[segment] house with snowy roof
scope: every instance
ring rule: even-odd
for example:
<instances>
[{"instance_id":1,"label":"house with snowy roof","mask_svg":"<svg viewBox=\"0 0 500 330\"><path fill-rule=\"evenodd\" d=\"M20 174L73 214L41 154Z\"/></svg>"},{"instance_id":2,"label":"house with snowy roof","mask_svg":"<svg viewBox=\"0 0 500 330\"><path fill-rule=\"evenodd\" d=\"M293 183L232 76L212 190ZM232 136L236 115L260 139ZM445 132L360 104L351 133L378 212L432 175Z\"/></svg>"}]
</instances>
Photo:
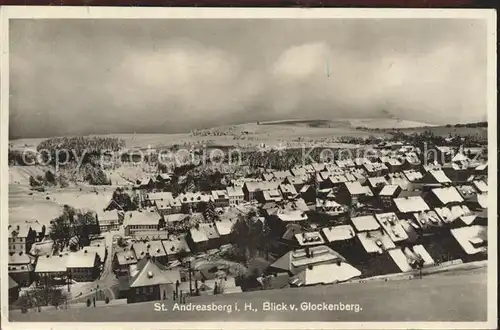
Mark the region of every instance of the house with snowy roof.
<instances>
[{"instance_id":1,"label":"house with snowy roof","mask_svg":"<svg viewBox=\"0 0 500 330\"><path fill-rule=\"evenodd\" d=\"M436 264L432 258L422 245L415 245L402 248L397 248L389 250L388 253L389 256L392 260L399 270L398 272L410 272L414 270L419 269L420 266L424 267L428 267Z\"/></svg>"},{"instance_id":2,"label":"house with snowy roof","mask_svg":"<svg viewBox=\"0 0 500 330\"><path fill-rule=\"evenodd\" d=\"M158 189L162 189L168 186L172 179L172 175L168 173L158 173L156 177L156 186Z\"/></svg>"},{"instance_id":3,"label":"house with snowy roof","mask_svg":"<svg viewBox=\"0 0 500 330\"><path fill-rule=\"evenodd\" d=\"M437 188L431 189L431 191L427 194L425 198L428 205L432 207L443 207L448 206L459 205L465 203L463 198L455 187L443 187L441 188Z\"/></svg>"},{"instance_id":4,"label":"house with snowy roof","mask_svg":"<svg viewBox=\"0 0 500 330\"><path fill-rule=\"evenodd\" d=\"M293 176L289 176L284 179L283 183L293 185L295 189L297 192L301 190L304 185L308 182L308 176L306 175L297 175Z\"/></svg>"},{"instance_id":5,"label":"house with snowy roof","mask_svg":"<svg viewBox=\"0 0 500 330\"><path fill-rule=\"evenodd\" d=\"M305 166L295 166L291 168L290 171L293 177L294 176L306 176L312 171L307 171Z\"/></svg>"},{"instance_id":6,"label":"house with snowy roof","mask_svg":"<svg viewBox=\"0 0 500 330\"><path fill-rule=\"evenodd\" d=\"M98 224L101 232L105 232L109 231L118 230L123 219L123 212L120 212L116 210L111 210L113 211L98 211L96 215Z\"/></svg>"},{"instance_id":7,"label":"house with snowy roof","mask_svg":"<svg viewBox=\"0 0 500 330\"><path fill-rule=\"evenodd\" d=\"M32 229L32 226L28 223L17 223L19 224L8 225L8 249L9 253L21 253L19 252L27 253L30 251L31 247L36 240L37 235L36 231Z\"/></svg>"},{"instance_id":8,"label":"house with snowy roof","mask_svg":"<svg viewBox=\"0 0 500 330\"><path fill-rule=\"evenodd\" d=\"M462 260L466 261L487 260L488 240L488 231L486 226L474 225L472 226L451 229L451 233L460 248L460 256Z\"/></svg>"},{"instance_id":9,"label":"house with snowy roof","mask_svg":"<svg viewBox=\"0 0 500 330\"><path fill-rule=\"evenodd\" d=\"M298 248L299 247L308 247L321 245L325 244L325 242L322 236L319 231L315 231L313 232L304 232L298 233L294 235L294 240Z\"/></svg>"},{"instance_id":10,"label":"house with snowy roof","mask_svg":"<svg viewBox=\"0 0 500 330\"><path fill-rule=\"evenodd\" d=\"M393 157L391 157L383 156L379 158L380 162L384 164L388 169L389 173L393 173L398 172L402 170L402 163L397 158Z\"/></svg>"},{"instance_id":11,"label":"house with snowy roof","mask_svg":"<svg viewBox=\"0 0 500 330\"><path fill-rule=\"evenodd\" d=\"M275 181L271 182L263 181L259 181L257 182L245 182L242 189L244 194L245 200L251 202L256 200L259 192L274 190L278 189L279 183L280 182Z\"/></svg>"},{"instance_id":12,"label":"house with snowy roof","mask_svg":"<svg viewBox=\"0 0 500 330\"><path fill-rule=\"evenodd\" d=\"M422 164L420 157L416 152L408 152L403 155L402 160L402 168L405 170L415 170L420 168Z\"/></svg>"},{"instance_id":13,"label":"house with snowy roof","mask_svg":"<svg viewBox=\"0 0 500 330\"><path fill-rule=\"evenodd\" d=\"M212 199L214 202L216 207L226 207L230 206L230 199L228 195L226 190L214 190L210 193L212 194Z\"/></svg>"},{"instance_id":14,"label":"house with snowy roof","mask_svg":"<svg viewBox=\"0 0 500 330\"><path fill-rule=\"evenodd\" d=\"M132 211L124 213L124 217L123 224L126 237L127 236L132 236L134 232L141 231L155 231L159 229L159 227L161 216L154 210L144 211Z\"/></svg>"},{"instance_id":15,"label":"house with snowy roof","mask_svg":"<svg viewBox=\"0 0 500 330\"><path fill-rule=\"evenodd\" d=\"M414 170L406 170L402 172L403 174L409 182L414 184L417 183L421 183L419 182L423 179L423 175L420 171L416 170L412 169Z\"/></svg>"},{"instance_id":16,"label":"house with snowy roof","mask_svg":"<svg viewBox=\"0 0 500 330\"><path fill-rule=\"evenodd\" d=\"M322 228L321 232L325 238L326 244L334 250L341 254L348 253L351 249L355 241L356 235L354 228L350 225L336 225Z\"/></svg>"},{"instance_id":17,"label":"house with snowy roof","mask_svg":"<svg viewBox=\"0 0 500 330\"><path fill-rule=\"evenodd\" d=\"M45 278L59 278L67 276L67 261L69 257L68 254L64 254L60 253L60 254L52 256L48 255L39 257L37 260L35 268L35 275L38 280L42 280Z\"/></svg>"},{"instance_id":18,"label":"house with snowy roof","mask_svg":"<svg viewBox=\"0 0 500 330\"><path fill-rule=\"evenodd\" d=\"M232 242L233 242L233 231L232 231L234 226L237 221L237 219L227 218L225 219L218 219L214 221L214 224L219 235L219 240L221 245L228 244Z\"/></svg>"},{"instance_id":19,"label":"house with snowy roof","mask_svg":"<svg viewBox=\"0 0 500 330\"><path fill-rule=\"evenodd\" d=\"M226 188L226 191L229 198L229 205L232 207L236 206L244 202L244 193L241 187L235 186L231 186Z\"/></svg>"},{"instance_id":20,"label":"house with snowy roof","mask_svg":"<svg viewBox=\"0 0 500 330\"><path fill-rule=\"evenodd\" d=\"M212 194L207 192L185 192L187 193L182 193L177 196L177 198L183 206L190 209L195 212L200 210L200 208L203 203L207 203L211 201L214 201Z\"/></svg>"},{"instance_id":21,"label":"house with snowy roof","mask_svg":"<svg viewBox=\"0 0 500 330\"><path fill-rule=\"evenodd\" d=\"M364 162L361 168L364 170L368 177L377 177L382 176L388 173L389 171L386 165L381 163L373 162Z\"/></svg>"},{"instance_id":22,"label":"house with snowy roof","mask_svg":"<svg viewBox=\"0 0 500 330\"><path fill-rule=\"evenodd\" d=\"M445 164L451 162L452 159L455 154L455 152L454 148L447 146L436 146L428 150L426 155L427 159L431 158L432 160L437 162L440 164Z\"/></svg>"},{"instance_id":23,"label":"house with snowy roof","mask_svg":"<svg viewBox=\"0 0 500 330\"><path fill-rule=\"evenodd\" d=\"M83 249L76 252L69 253L66 265L68 274L70 278L79 282L91 282L98 278L100 272L99 265L101 264L101 260L98 254L94 251L89 251L85 246Z\"/></svg>"},{"instance_id":24,"label":"house with snowy roof","mask_svg":"<svg viewBox=\"0 0 500 330\"><path fill-rule=\"evenodd\" d=\"M425 173L422 178L421 181L424 185L445 186L451 184L452 181L450 179L444 172L442 169L432 169Z\"/></svg>"},{"instance_id":25,"label":"house with snowy roof","mask_svg":"<svg viewBox=\"0 0 500 330\"><path fill-rule=\"evenodd\" d=\"M146 256L150 256L154 258L159 262L163 264L167 264L167 254L165 250L161 240L151 240L153 241L137 242L133 243L131 247L132 251L134 251L136 257L139 261L146 257Z\"/></svg>"},{"instance_id":26,"label":"house with snowy roof","mask_svg":"<svg viewBox=\"0 0 500 330\"><path fill-rule=\"evenodd\" d=\"M471 225L475 219L474 214L467 206L463 205L453 205L455 206L444 207L440 207L433 209L439 217L440 217L441 221L449 227L460 227L464 226Z\"/></svg>"},{"instance_id":27,"label":"house with snowy roof","mask_svg":"<svg viewBox=\"0 0 500 330\"><path fill-rule=\"evenodd\" d=\"M472 182L473 187L475 188L477 192L481 194L488 193L488 185L486 181L482 180L476 180Z\"/></svg>"},{"instance_id":28,"label":"house with snowy roof","mask_svg":"<svg viewBox=\"0 0 500 330\"><path fill-rule=\"evenodd\" d=\"M408 219L410 223L420 235L433 235L440 232L444 225L439 216L434 210L429 210L425 211L416 212Z\"/></svg>"},{"instance_id":29,"label":"house with snowy roof","mask_svg":"<svg viewBox=\"0 0 500 330\"><path fill-rule=\"evenodd\" d=\"M186 237L192 251L205 251L216 248L220 247L221 243L220 236L214 223L199 223L194 227L190 229Z\"/></svg>"},{"instance_id":30,"label":"house with snowy roof","mask_svg":"<svg viewBox=\"0 0 500 330\"><path fill-rule=\"evenodd\" d=\"M294 185L290 184L280 184L278 188L281 194L284 199L293 199L297 196L297 192Z\"/></svg>"},{"instance_id":31,"label":"house with snowy roof","mask_svg":"<svg viewBox=\"0 0 500 330\"><path fill-rule=\"evenodd\" d=\"M274 174L271 172L266 172L262 173L262 180L265 181L274 181L276 180Z\"/></svg>"},{"instance_id":32,"label":"house with snowy roof","mask_svg":"<svg viewBox=\"0 0 500 330\"><path fill-rule=\"evenodd\" d=\"M399 194L402 190L401 186L395 185L385 185L382 189L378 194L379 199L382 207L388 209L392 208L394 205L393 201Z\"/></svg>"},{"instance_id":33,"label":"house with snowy roof","mask_svg":"<svg viewBox=\"0 0 500 330\"><path fill-rule=\"evenodd\" d=\"M455 187L462 198L465 200L472 198L477 195L477 191L475 189L472 184L458 184L460 185L456 185Z\"/></svg>"},{"instance_id":34,"label":"house with snowy roof","mask_svg":"<svg viewBox=\"0 0 500 330\"><path fill-rule=\"evenodd\" d=\"M372 191L376 194L381 191L384 186L388 184L387 180L384 177L380 176L378 177L372 177L368 178L368 185Z\"/></svg>"},{"instance_id":35,"label":"house with snowy roof","mask_svg":"<svg viewBox=\"0 0 500 330\"><path fill-rule=\"evenodd\" d=\"M191 251L187 242L185 233L184 235L169 236L168 238L161 241L165 251L167 253L168 261L170 262L174 260L180 255L186 254L191 252Z\"/></svg>"},{"instance_id":36,"label":"house with snowy roof","mask_svg":"<svg viewBox=\"0 0 500 330\"><path fill-rule=\"evenodd\" d=\"M124 275L128 274L129 269L130 265L137 264L138 261L135 254L133 250L129 248L124 248L115 253L113 257L112 266L114 272L118 275Z\"/></svg>"},{"instance_id":37,"label":"house with snowy roof","mask_svg":"<svg viewBox=\"0 0 500 330\"><path fill-rule=\"evenodd\" d=\"M421 196L414 196L410 197L406 197L396 198L393 200L394 206L394 210L399 217L408 219L413 213L418 212L426 211L431 210L429 206Z\"/></svg>"},{"instance_id":38,"label":"house with snowy roof","mask_svg":"<svg viewBox=\"0 0 500 330\"><path fill-rule=\"evenodd\" d=\"M15 302L19 297L19 286L17 282L14 279L13 280L9 274L8 279L8 300L9 304L11 304Z\"/></svg>"},{"instance_id":39,"label":"house with snowy roof","mask_svg":"<svg viewBox=\"0 0 500 330\"><path fill-rule=\"evenodd\" d=\"M288 252L281 257L277 259L274 263L269 266L268 273L287 273L291 276L294 276L312 265L328 264L335 263L339 261L346 262L345 258L330 248L324 245L319 245L321 246L307 247L290 251Z\"/></svg>"},{"instance_id":40,"label":"house with snowy roof","mask_svg":"<svg viewBox=\"0 0 500 330\"><path fill-rule=\"evenodd\" d=\"M356 166L353 160L349 158L345 158L347 159L340 159L335 161L335 163L338 167L342 169L355 167Z\"/></svg>"},{"instance_id":41,"label":"house with snowy roof","mask_svg":"<svg viewBox=\"0 0 500 330\"><path fill-rule=\"evenodd\" d=\"M369 199L373 197L373 193L370 188L366 186L362 186L360 182L346 182L342 185L337 194L337 201L342 204L351 206Z\"/></svg>"},{"instance_id":42,"label":"house with snowy roof","mask_svg":"<svg viewBox=\"0 0 500 330\"><path fill-rule=\"evenodd\" d=\"M21 252L14 254L10 252L8 259L8 272L9 276L16 281L19 285L21 287L29 286L33 281L34 279L34 272L35 258L26 253Z\"/></svg>"},{"instance_id":43,"label":"house with snowy roof","mask_svg":"<svg viewBox=\"0 0 500 330\"><path fill-rule=\"evenodd\" d=\"M170 300L171 302L176 288L176 284L181 282L180 274L178 270L168 270L153 258L149 256L147 256L138 263L136 268L131 275L129 282L129 288L127 298L127 303L135 303L149 301Z\"/></svg>"},{"instance_id":44,"label":"house with snowy roof","mask_svg":"<svg viewBox=\"0 0 500 330\"><path fill-rule=\"evenodd\" d=\"M334 217L340 216L345 214L348 212L348 208L344 205L342 205L338 203L334 200L326 199L319 199L319 197L316 201L316 212L322 212Z\"/></svg>"},{"instance_id":45,"label":"house with snowy roof","mask_svg":"<svg viewBox=\"0 0 500 330\"><path fill-rule=\"evenodd\" d=\"M387 213L375 214L375 217L381 226L384 230L389 236L393 242L398 243L404 242L408 239L408 235L402 226L399 219L396 214L392 212Z\"/></svg>"},{"instance_id":46,"label":"house with snowy roof","mask_svg":"<svg viewBox=\"0 0 500 330\"><path fill-rule=\"evenodd\" d=\"M362 273L357 269L348 263L340 260L335 263L314 265L310 265L306 268L291 278L290 278L289 282L292 287L312 286L317 285L323 285L340 283L361 277Z\"/></svg>"},{"instance_id":47,"label":"house with snowy roof","mask_svg":"<svg viewBox=\"0 0 500 330\"><path fill-rule=\"evenodd\" d=\"M403 190L407 190L413 188L413 186L407 179L403 172L394 172L386 175L385 178L386 179L388 184L392 185L396 185L400 186Z\"/></svg>"},{"instance_id":48,"label":"house with snowy roof","mask_svg":"<svg viewBox=\"0 0 500 330\"><path fill-rule=\"evenodd\" d=\"M366 276L374 276L394 273L398 273L403 271L397 261L396 256L394 254L399 252L392 252L398 248L387 232L381 227L377 230L365 231L357 233L355 243L350 253L346 257L354 263L362 272Z\"/></svg>"},{"instance_id":49,"label":"house with snowy roof","mask_svg":"<svg viewBox=\"0 0 500 330\"><path fill-rule=\"evenodd\" d=\"M470 197L464 199L465 201L465 206L466 204L469 209L479 212L486 211L488 207L488 196L487 192L482 194L476 194Z\"/></svg>"}]
</instances>

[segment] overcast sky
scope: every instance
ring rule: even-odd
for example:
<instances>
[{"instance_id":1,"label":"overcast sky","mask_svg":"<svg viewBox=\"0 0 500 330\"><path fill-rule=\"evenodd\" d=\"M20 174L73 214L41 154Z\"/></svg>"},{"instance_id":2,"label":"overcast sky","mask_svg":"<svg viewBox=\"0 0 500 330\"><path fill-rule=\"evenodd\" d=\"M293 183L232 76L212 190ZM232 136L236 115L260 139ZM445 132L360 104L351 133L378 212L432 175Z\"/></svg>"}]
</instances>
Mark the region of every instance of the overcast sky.
<instances>
[{"instance_id":1,"label":"overcast sky","mask_svg":"<svg viewBox=\"0 0 500 330\"><path fill-rule=\"evenodd\" d=\"M486 120L486 26L484 21L451 19L362 20L344 19L301 20L19 20L10 22L10 134L11 138L104 133L170 133L211 126L266 120L305 118L311 119L368 118L387 116L387 112L399 118L436 124Z\"/></svg>"}]
</instances>

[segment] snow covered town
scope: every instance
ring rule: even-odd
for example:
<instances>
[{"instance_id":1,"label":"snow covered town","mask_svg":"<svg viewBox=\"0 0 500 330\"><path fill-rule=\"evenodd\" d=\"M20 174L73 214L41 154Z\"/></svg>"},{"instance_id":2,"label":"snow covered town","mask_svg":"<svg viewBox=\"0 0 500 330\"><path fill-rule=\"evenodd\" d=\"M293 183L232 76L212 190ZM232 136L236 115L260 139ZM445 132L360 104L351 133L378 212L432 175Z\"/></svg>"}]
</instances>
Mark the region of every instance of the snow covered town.
<instances>
[{"instance_id":1,"label":"snow covered town","mask_svg":"<svg viewBox=\"0 0 500 330\"><path fill-rule=\"evenodd\" d=\"M225 189L173 193L171 187L173 173L157 173L136 182L133 186L117 187L112 194L97 190L82 197L101 207L84 213L65 205L63 216L53 217L48 226L42 225L48 214L38 213L39 220L9 226L9 298L14 307L24 310L42 305L37 297L37 287L52 291L49 305L58 306L80 303L88 306L118 302L130 304L147 301L183 301L188 297L341 283L394 274L412 274L416 276L436 268L487 259L488 188L487 181L487 150L482 148L435 147L440 160L428 163L418 148L400 143L382 143L377 146L378 156L299 165L280 171L266 170L258 177L232 179Z\"/></svg>"}]
</instances>

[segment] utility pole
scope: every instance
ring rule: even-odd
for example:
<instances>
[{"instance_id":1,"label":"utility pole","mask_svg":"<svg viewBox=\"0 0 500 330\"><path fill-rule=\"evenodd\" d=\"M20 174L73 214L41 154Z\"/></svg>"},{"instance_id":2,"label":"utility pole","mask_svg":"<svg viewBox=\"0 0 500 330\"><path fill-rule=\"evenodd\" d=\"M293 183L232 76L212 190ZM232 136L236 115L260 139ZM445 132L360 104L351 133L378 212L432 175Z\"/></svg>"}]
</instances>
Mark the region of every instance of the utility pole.
<instances>
[{"instance_id":1,"label":"utility pole","mask_svg":"<svg viewBox=\"0 0 500 330\"><path fill-rule=\"evenodd\" d=\"M68 271L67 276L67 286L68 292L71 292L71 285L70 287L71 281L71 272Z\"/></svg>"},{"instance_id":2,"label":"utility pole","mask_svg":"<svg viewBox=\"0 0 500 330\"><path fill-rule=\"evenodd\" d=\"M190 295L192 295L192 285L191 270L192 272L191 265L191 261L188 261L188 269L189 283L189 287Z\"/></svg>"}]
</instances>

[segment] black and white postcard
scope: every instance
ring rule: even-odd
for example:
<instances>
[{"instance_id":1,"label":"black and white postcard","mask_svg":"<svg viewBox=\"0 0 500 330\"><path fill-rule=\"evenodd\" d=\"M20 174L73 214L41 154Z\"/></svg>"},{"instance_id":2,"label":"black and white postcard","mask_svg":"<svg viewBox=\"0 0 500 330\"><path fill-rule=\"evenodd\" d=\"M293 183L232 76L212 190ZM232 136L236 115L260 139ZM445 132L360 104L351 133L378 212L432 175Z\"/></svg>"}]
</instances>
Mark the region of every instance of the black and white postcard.
<instances>
[{"instance_id":1,"label":"black and white postcard","mask_svg":"<svg viewBox=\"0 0 500 330\"><path fill-rule=\"evenodd\" d=\"M142 8L55 7L2 7L1 12L1 309L2 329L133 328L399 328L495 328L497 308L497 213L496 14L494 10Z\"/></svg>"}]
</instances>

